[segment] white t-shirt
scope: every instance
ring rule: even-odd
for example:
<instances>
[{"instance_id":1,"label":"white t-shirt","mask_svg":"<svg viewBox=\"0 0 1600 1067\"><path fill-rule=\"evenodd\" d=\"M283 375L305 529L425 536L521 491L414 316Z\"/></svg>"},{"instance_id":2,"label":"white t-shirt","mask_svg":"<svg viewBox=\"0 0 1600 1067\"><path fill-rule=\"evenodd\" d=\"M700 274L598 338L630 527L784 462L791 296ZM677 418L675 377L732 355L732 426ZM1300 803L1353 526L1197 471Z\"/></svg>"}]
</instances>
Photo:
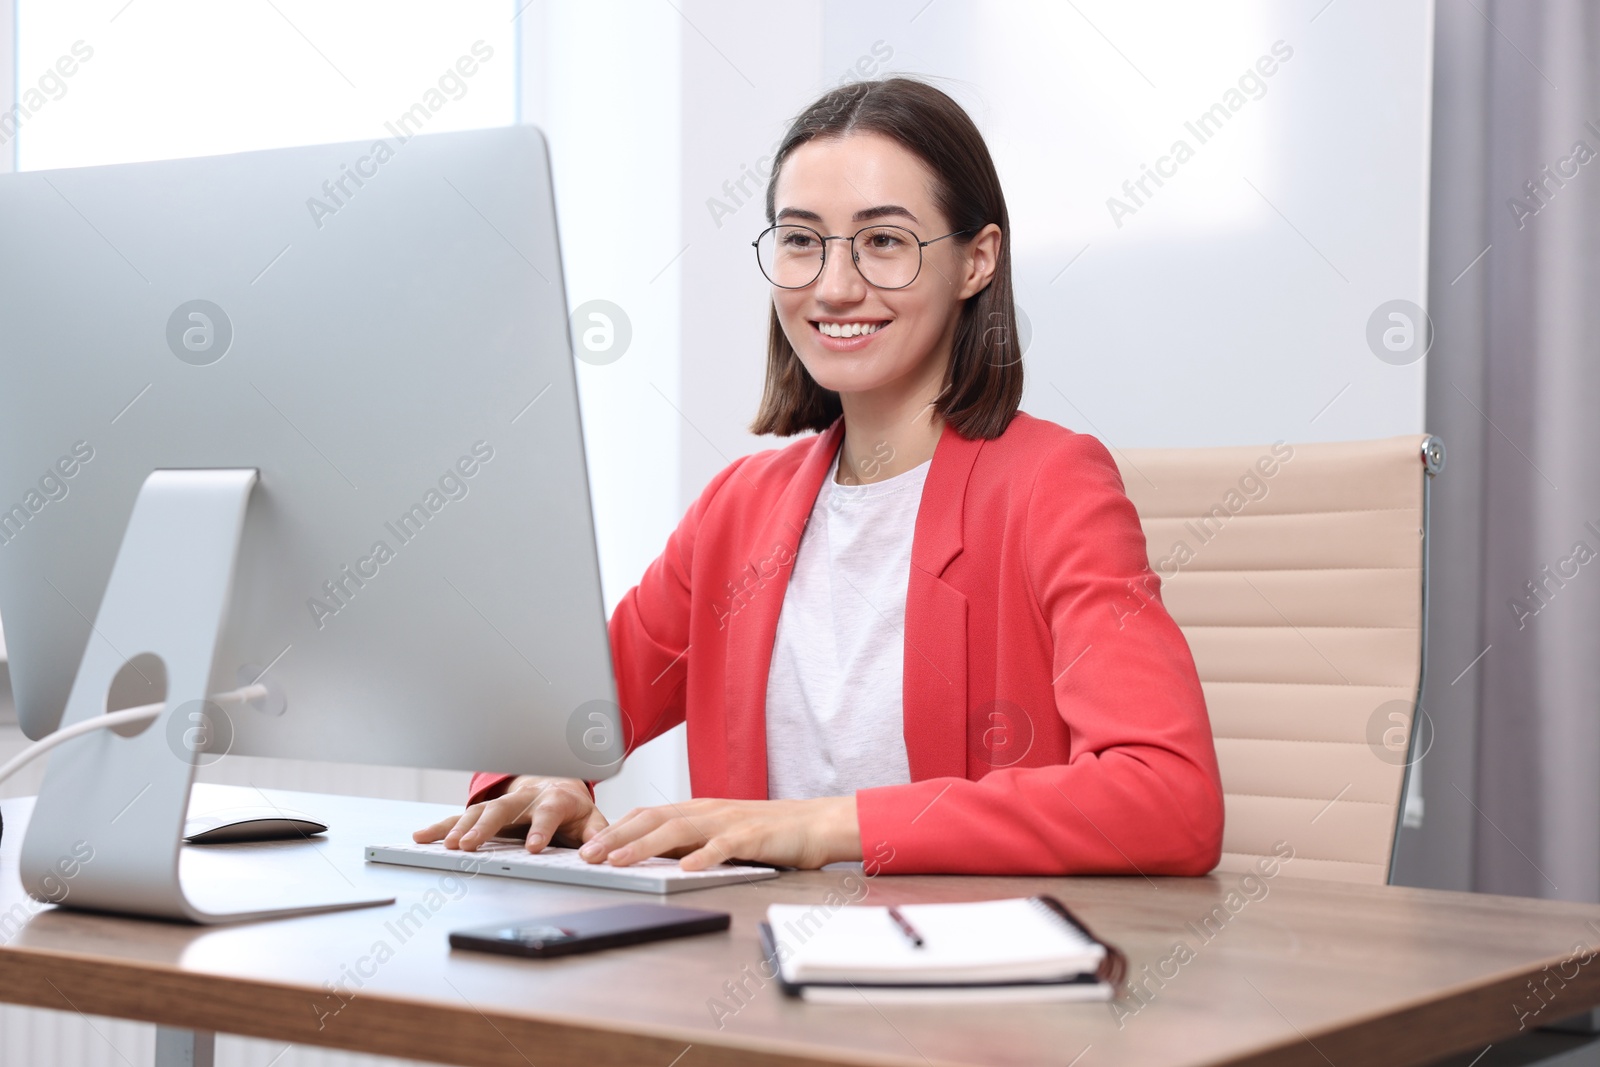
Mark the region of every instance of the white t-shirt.
<instances>
[{"instance_id":1,"label":"white t-shirt","mask_svg":"<svg viewBox=\"0 0 1600 1067\"><path fill-rule=\"evenodd\" d=\"M852 795L857 789L910 782L903 730L904 615L915 522L930 459L902 474L871 484L843 485L832 475L824 481L802 536L780 614L769 673L766 712L768 795L772 800Z\"/></svg>"}]
</instances>

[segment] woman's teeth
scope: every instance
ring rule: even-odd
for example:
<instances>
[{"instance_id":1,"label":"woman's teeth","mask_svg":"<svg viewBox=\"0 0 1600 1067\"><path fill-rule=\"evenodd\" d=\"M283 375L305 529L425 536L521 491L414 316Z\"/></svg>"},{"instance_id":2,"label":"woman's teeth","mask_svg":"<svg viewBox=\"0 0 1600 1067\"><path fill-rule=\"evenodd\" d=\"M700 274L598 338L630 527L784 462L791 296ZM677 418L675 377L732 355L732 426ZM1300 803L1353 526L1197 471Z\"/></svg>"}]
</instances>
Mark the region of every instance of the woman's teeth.
<instances>
[{"instance_id":1,"label":"woman's teeth","mask_svg":"<svg viewBox=\"0 0 1600 1067\"><path fill-rule=\"evenodd\" d=\"M838 338L844 338L873 333L887 323L864 323L860 322L843 324L827 322L817 322L816 326L820 332L827 336Z\"/></svg>"}]
</instances>

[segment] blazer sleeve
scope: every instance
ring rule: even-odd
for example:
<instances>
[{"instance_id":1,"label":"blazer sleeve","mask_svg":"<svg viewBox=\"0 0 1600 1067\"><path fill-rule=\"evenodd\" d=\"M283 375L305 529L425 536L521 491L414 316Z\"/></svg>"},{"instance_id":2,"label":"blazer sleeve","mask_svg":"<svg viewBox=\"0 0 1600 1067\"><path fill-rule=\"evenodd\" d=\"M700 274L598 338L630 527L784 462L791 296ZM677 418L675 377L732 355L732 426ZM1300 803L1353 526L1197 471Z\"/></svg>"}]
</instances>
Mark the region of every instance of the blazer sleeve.
<instances>
[{"instance_id":1,"label":"blazer sleeve","mask_svg":"<svg viewBox=\"0 0 1600 1067\"><path fill-rule=\"evenodd\" d=\"M690 638L690 612L695 544L702 522L715 497L748 457L739 457L713 477L682 518L661 554L649 565L639 583L625 594L609 619L608 634L627 753L684 721ZM498 795L512 774L478 772L470 783L468 805Z\"/></svg>"},{"instance_id":2,"label":"blazer sleeve","mask_svg":"<svg viewBox=\"0 0 1600 1067\"><path fill-rule=\"evenodd\" d=\"M866 862L888 873L1086 874L1202 875L1220 860L1223 804L1213 739L1199 679L1187 642L1159 598L1159 578L1149 569L1144 534L1110 454L1096 438L1076 434L1042 462L1027 504L1023 556L1031 596L1049 627L1054 703L1067 731L1071 752L1065 765L995 768L976 781L945 777L857 792L858 820Z\"/></svg>"}]
</instances>

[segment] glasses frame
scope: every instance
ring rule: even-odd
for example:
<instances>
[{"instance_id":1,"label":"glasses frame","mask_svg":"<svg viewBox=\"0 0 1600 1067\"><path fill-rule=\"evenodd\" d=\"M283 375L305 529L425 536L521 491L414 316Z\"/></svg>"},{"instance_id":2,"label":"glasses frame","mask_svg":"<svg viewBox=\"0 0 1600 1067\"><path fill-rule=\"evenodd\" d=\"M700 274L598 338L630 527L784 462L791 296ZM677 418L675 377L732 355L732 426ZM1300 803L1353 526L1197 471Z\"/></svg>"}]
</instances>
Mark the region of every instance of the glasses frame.
<instances>
[{"instance_id":1,"label":"glasses frame","mask_svg":"<svg viewBox=\"0 0 1600 1067\"><path fill-rule=\"evenodd\" d=\"M826 236L811 227L800 224L784 223L772 225L763 230L751 244L757 253L758 268L771 285L791 291L807 288L821 278L826 269L828 241L845 240L850 244L852 264L867 284L882 290L891 291L907 288L918 279L925 258L921 250L932 244L957 235L976 232L976 228L961 229L929 240L921 240L915 232L906 227L896 224L874 223L866 225L848 237L840 235ZM854 241L867 230L885 228L897 229L910 235L918 250L918 267L912 278L901 286L891 287L878 285L866 277L859 265L860 257L854 246ZM817 273L809 282L799 286L784 286L774 281L761 264L760 241L770 233L783 227L805 229L817 236L823 245Z\"/></svg>"}]
</instances>

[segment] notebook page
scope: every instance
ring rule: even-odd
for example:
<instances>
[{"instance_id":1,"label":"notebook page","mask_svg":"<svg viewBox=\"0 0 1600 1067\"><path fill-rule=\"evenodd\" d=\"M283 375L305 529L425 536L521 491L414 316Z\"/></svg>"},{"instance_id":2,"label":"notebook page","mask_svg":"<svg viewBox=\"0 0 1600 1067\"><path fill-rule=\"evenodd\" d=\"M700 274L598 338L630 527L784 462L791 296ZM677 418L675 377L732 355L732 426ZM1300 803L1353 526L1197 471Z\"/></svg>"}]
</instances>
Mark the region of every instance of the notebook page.
<instances>
[{"instance_id":1,"label":"notebook page","mask_svg":"<svg viewBox=\"0 0 1600 1067\"><path fill-rule=\"evenodd\" d=\"M1029 897L1005 900L901 906L900 912L924 938L923 948L914 947L888 916L887 907L849 905L830 911L824 906L770 905L767 918L779 943L784 976L794 982L822 981L913 982L1013 981L1054 978L1093 970L1104 956L1104 949Z\"/></svg>"}]
</instances>

